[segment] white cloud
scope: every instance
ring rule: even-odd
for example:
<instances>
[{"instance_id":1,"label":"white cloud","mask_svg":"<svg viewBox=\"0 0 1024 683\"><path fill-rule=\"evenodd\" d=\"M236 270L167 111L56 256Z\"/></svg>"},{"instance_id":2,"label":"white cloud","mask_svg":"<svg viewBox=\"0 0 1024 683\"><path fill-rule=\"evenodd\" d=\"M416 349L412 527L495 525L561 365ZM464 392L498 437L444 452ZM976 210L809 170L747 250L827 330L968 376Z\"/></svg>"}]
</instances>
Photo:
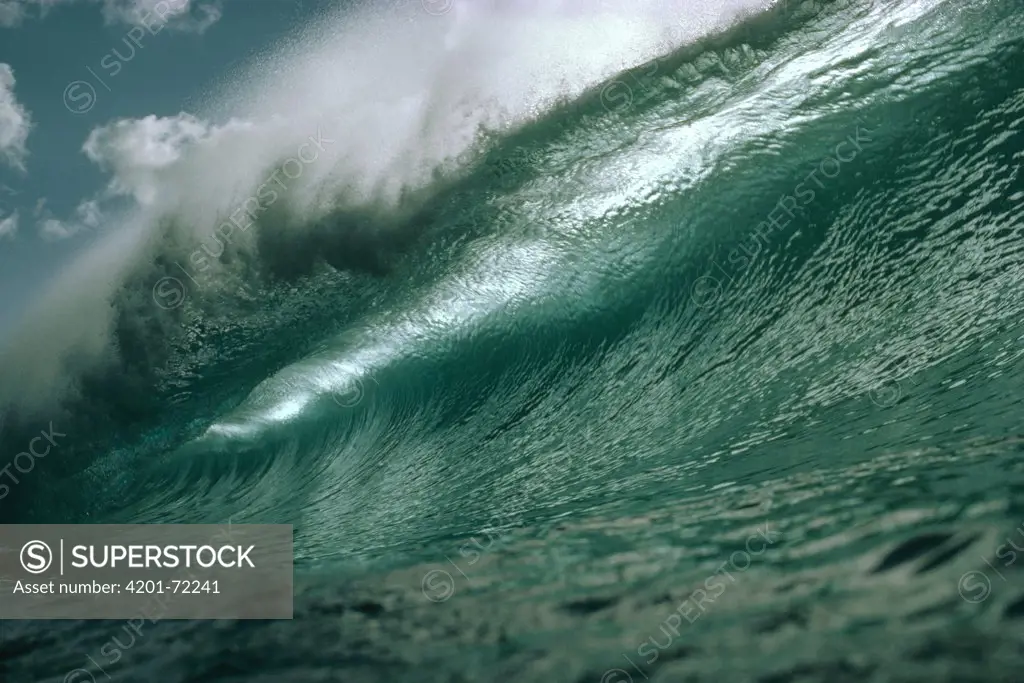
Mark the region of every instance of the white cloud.
<instances>
[{"instance_id":1,"label":"white cloud","mask_svg":"<svg viewBox=\"0 0 1024 683\"><path fill-rule=\"evenodd\" d=\"M102 214L98 204L95 200L84 201L76 208L73 218L66 220L60 220L54 217L52 213L46 206L46 199L41 199L37 204L34 214L39 220L37 225L40 236L47 241L58 241L72 237L87 229L97 229L102 221Z\"/></svg>"},{"instance_id":2,"label":"white cloud","mask_svg":"<svg viewBox=\"0 0 1024 683\"><path fill-rule=\"evenodd\" d=\"M160 172L178 161L188 146L206 137L208 129L207 125L186 113L175 117L162 118L152 115L136 120L122 120L94 129L89 135L83 147L84 153L94 162L112 175L108 190L112 195L129 195L142 205L152 204L159 196Z\"/></svg>"},{"instance_id":3,"label":"white cloud","mask_svg":"<svg viewBox=\"0 0 1024 683\"><path fill-rule=\"evenodd\" d=\"M23 6L19 0L0 0L0 27L9 27L19 25L24 17L24 10Z\"/></svg>"},{"instance_id":4,"label":"white cloud","mask_svg":"<svg viewBox=\"0 0 1024 683\"><path fill-rule=\"evenodd\" d=\"M72 224L67 224L55 219L51 218L40 222L39 227L40 234L46 241L56 241L68 238L77 233L76 226Z\"/></svg>"},{"instance_id":5,"label":"white cloud","mask_svg":"<svg viewBox=\"0 0 1024 683\"><path fill-rule=\"evenodd\" d=\"M207 0L202 2L191 0L103 0L103 13L107 23L121 23L138 26L153 25L166 21L169 28L202 33L221 18L220 0Z\"/></svg>"},{"instance_id":6,"label":"white cloud","mask_svg":"<svg viewBox=\"0 0 1024 683\"><path fill-rule=\"evenodd\" d=\"M158 117L152 114L141 119L122 119L95 129L91 132L83 146L83 150L90 159L104 167L111 167L116 171L125 166L150 169L162 168L178 161L185 147L206 137L209 127L202 121L185 112L173 117Z\"/></svg>"},{"instance_id":7,"label":"white cloud","mask_svg":"<svg viewBox=\"0 0 1024 683\"><path fill-rule=\"evenodd\" d=\"M17 232L19 220L19 216L18 212L14 212L14 213L0 221L0 240L13 238Z\"/></svg>"},{"instance_id":8,"label":"white cloud","mask_svg":"<svg viewBox=\"0 0 1024 683\"><path fill-rule=\"evenodd\" d=\"M181 181L200 172L213 157L238 159L241 150L224 147L222 143L233 141L243 146L247 143L236 135L251 130L253 125L233 119L222 126L210 124L184 112L173 117L159 117L151 115L141 119L123 119L92 130L83 147L84 153L104 170L112 173L107 194L131 196L142 206L152 205L161 199L173 202L182 198L171 193L184 188Z\"/></svg>"},{"instance_id":9,"label":"white cloud","mask_svg":"<svg viewBox=\"0 0 1024 683\"><path fill-rule=\"evenodd\" d=\"M44 16L52 6L73 0L0 0L0 27L15 27L21 25L23 21L29 17L30 11L38 8L39 16Z\"/></svg>"},{"instance_id":10,"label":"white cloud","mask_svg":"<svg viewBox=\"0 0 1024 683\"><path fill-rule=\"evenodd\" d=\"M202 33L221 18L221 0L0 0L0 27L11 27L20 25L29 14L30 8L37 8L39 17L45 16L53 6L75 2L89 2L102 5L102 12L107 24L125 24L133 26L155 26L165 22L170 29L191 32Z\"/></svg>"},{"instance_id":11,"label":"white cloud","mask_svg":"<svg viewBox=\"0 0 1024 683\"><path fill-rule=\"evenodd\" d=\"M95 229L99 227L102 220L102 213L96 200L89 200L81 203L76 210L76 215L84 227Z\"/></svg>"},{"instance_id":12,"label":"white cloud","mask_svg":"<svg viewBox=\"0 0 1024 683\"><path fill-rule=\"evenodd\" d=\"M32 125L30 117L26 110L16 99L13 91L15 83L13 71L9 65L0 62L0 162L5 162L9 165L19 170L24 170L24 159L27 153L26 148L26 140Z\"/></svg>"}]
</instances>

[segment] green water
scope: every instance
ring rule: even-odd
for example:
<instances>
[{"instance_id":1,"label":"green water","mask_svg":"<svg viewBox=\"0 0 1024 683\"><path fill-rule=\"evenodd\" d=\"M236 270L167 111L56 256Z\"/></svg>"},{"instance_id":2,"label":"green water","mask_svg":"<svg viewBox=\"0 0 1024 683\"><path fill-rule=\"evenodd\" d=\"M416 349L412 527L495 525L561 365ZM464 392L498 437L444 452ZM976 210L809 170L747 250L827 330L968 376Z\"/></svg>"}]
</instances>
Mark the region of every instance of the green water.
<instances>
[{"instance_id":1,"label":"green water","mask_svg":"<svg viewBox=\"0 0 1024 683\"><path fill-rule=\"evenodd\" d=\"M293 622L157 623L113 662L97 653L122 626L116 623L7 624L7 679L56 681L91 656L125 681L760 681L1010 681L1022 672L1024 507L1019 418L1022 359L1024 150L1024 24L1018 2L899 1L798 3L618 76L510 135L494 137L466 171L450 178L409 218L414 229L385 249L370 241L357 253L290 284L257 281L228 308L195 297L175 315L176 332L155 356L128 325L122 334L132 380L93 376L89 400L61 413L76 454L17 489L2 512L16 522L288 522L296 527L296 617ZM3 435L13 441L30 428L27 417Z\"/></svg>"}]
</instances>

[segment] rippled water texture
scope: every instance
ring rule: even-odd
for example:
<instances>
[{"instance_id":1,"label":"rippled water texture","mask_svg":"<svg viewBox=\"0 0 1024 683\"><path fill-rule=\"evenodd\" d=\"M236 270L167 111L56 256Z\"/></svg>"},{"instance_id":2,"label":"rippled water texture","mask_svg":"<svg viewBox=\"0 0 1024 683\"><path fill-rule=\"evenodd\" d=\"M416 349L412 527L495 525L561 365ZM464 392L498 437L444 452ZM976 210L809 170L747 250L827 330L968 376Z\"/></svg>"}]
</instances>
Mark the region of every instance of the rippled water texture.
<instances>
[{"instance_id":1,"label":"rippled water texture","mask_svg":"<svg viewBox=\"0 0 1024 683\"><path fill-rule=\"evenodd\" d=\"M13 492L0 513L14 522L288 522L296 528L296 616L293 622L154 623L113 663L97 654L121 623L7 623L3 657L10 681L58 681L92 657L122 681L761 681L1012 681L1024 673L1024 500L1021 429L1024 196L1024 18L1016 1L895 0L890 2L790 2L706 40L692 40L564 98L524 124L491 134L387 232L395 239L348 242L350 262L319 266L295 280L260 279L221 309L197 297L162 321L177 330L155 354L136 331L119 337L132 380L93 372L52 421L67 436L62 451ZM3 439L8 451L51 418L15 411ZM378 218L348 214L346 224L375 225ZM147 296L153 277L136 283Z\"/></svg>"}]
</instances>

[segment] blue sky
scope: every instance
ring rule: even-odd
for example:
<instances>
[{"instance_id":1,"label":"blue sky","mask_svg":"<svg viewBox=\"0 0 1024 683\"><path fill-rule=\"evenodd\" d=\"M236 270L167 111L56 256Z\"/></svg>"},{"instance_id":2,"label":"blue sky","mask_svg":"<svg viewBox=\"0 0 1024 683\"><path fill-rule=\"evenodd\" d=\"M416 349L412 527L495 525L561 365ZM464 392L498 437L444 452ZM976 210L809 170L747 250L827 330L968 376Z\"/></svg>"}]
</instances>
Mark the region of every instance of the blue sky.
<instances>
[{"instance_id":1,"label":"blue sky","mask_svg":"<svg viewBox=\"0 0 1024 683\"><path fill-rule=\"evenodd\" d=\"M104 229L106 211L117 203L91 203L101 197L110 177L97 159L90 159L82 148L92 131L121 118L165 117L198 110L224 79L323 9L328 2L313 0L0 0L0 337L48 280Z\"/></svg>"}]
</instances>

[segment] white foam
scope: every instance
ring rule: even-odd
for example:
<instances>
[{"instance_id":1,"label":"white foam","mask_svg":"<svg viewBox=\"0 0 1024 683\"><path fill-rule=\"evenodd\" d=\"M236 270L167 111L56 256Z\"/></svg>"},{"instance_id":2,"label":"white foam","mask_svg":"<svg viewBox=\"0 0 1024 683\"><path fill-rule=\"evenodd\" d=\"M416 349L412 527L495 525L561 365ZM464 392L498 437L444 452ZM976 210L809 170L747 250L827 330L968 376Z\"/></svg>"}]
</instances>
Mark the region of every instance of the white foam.
<instances>
[{"instance_id":1,"label":"white foam","mask_svg":"<svg viewBox=\"0 0 1024 683\"><path fill-rule=\"evenodd\" d=\"M93 132L85 146L86 154L111 174L106 198L127 196L139 207L50 288L20 329L0 365L0 403L38 404L58 393L74 371L63 363L72 354L79 368L110 357L109 335L116 313L111 304L128 274L152 262L172 216L179 244L208 242L214 229L241 206L286 158L312 154L309 138L325 140L277 200L290 216L277 229L299 229L340 208L396 210L407 192L429 190L439 169L446 169L484 133L501 134L537 118L615 74L726 25L741 13L767 8L771 0L578 0L452 0L449 12L434 14L444 2L423 0L386 10L375 7L337 12L308 25L298 36L259 58L211 97L204 112L113 122ZM137 315L162 315L158 306L145 304L148 291L135 294ZM235 234L231 244L244 250L252 236Z\"/></svg>"}]
</instances>

